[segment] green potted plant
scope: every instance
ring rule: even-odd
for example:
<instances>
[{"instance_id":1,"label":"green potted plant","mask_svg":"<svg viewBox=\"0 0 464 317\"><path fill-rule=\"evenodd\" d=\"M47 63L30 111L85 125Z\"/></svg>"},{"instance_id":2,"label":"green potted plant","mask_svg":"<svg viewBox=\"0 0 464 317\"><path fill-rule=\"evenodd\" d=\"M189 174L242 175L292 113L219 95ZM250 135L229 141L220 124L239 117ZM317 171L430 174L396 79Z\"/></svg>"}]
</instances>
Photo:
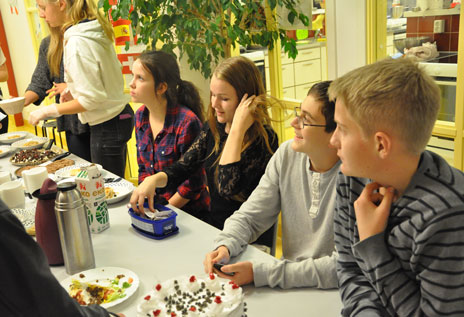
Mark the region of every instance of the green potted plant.
<instances>
[{"instance_id":1,"label":"green potted plant","mask_svg":"<svg viewBox=\"0 0 464 317\"><path fill-rule=\"evenodd\" d=\"M297 54L297 49L295 40L288 37L285 30L276 24L272 12L279 8L284 8L288 12L285 17L280 18L292 24L297 22L306 26L310 24L310 18L306 15L297 11L295 7L299 4L300 0L118 0L117 4L111 6L108 0L99 0L99 5L115 20L122 18L131 20L133 29L138 34L138 41L150 47L159 41L163 43L161 49L172 53L176 47L181 57L186 54L191 69L199 70L205 78L210 78L212 68L220 58L230 57L232 48L238 45L245 47L252 45L257 45L273 49L278 38L282 47L289 57L295 58Z\"/></svg>"}]
</instances>

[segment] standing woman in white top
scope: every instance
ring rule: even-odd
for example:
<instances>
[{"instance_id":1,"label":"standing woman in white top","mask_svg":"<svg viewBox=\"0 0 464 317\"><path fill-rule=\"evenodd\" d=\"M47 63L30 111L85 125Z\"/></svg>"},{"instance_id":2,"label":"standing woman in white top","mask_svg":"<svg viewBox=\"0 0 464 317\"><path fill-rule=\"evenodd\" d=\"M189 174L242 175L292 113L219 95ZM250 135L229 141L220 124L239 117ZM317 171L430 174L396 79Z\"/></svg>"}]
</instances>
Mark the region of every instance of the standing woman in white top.
<instances>
[{"instance_id":1,"label":"standing woman in white top","mask_svg":"<svg viewBox=\"0 0 464 317\"><path fill-rule=\"evenodd\" d=\"M0 49L0 82L4 82L8 80L8 72L6 64L6 59L3 52L1 48ZM8 130L8 115L7 117L0 121L0 133L6 133ZM0 100L4 99L3 98L3 97L1 89L0 90ZM0 113L4 113L3 110L0 109Z\"/></svg>"},{"instance_id":2,"label":"standing woman in white top","mask_svg":"<svg viewBox=\"0 0 464 317\"><path fill-rule=\"evenodd\" d=\"M120 63L116 55L113 45L114 35L112 27L108 20L100 13L94 0L37 0L40 15L51 26L63 26L64 38L64 50L63 61L68 93L63 93L59 104L44 107L31 113L29 120L31 124L35 125L44 118L57 117L66 114L78 113L79 120L83 123L88 123L90 127L91 149L92 162L101 164L104 168L122 177L124 173L127 148L126 143L130 139L134 125L134 114L132 108L127 103L129 97L124 95L124 86Z\"/></svg>"}]
</instances>

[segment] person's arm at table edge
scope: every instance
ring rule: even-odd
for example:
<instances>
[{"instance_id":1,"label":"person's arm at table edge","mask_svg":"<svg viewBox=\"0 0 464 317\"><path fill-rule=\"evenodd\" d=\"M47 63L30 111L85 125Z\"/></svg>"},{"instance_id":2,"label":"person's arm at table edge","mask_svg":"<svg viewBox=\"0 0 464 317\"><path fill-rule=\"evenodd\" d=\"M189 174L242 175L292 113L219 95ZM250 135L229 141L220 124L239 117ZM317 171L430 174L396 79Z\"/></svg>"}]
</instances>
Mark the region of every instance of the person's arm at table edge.
<instances>
[{"instance_id":1,"label":"person's arm at table edge","mask_svg":"<svg viewBox=\"0 0 464 317\"><path fill-rule=\"evenodd\" d=\"M195 173L198 169L202 167L207 156L207 146L209 127L206 123L199 134L195 139L189 148L182 156L182 157L171 165L162 170L165 175L165 182L160 183L160 187L168 187L168 190L173 189L177 189L182 183L186 181L188 175Z\"/></svg>"},{"instance_id":2,"label":"person's arm at table edge","mask_svg":"<svg viewBox=\"0 0 464 317\"><path fill-rule=\"evenodd\" d=\"M225 221L224 228L214 240L214 250L221 245L225 245L228 249L231 256L236 256L243 252L248 243L256 239L276 222L281 209L281 202L279 182L279 176L283 162L283 156L285 156L285 147L277 149L275 154L271 157L257 187L253 191L246 201L242 204L240 208L236 211Z\"/></svg>"},{"instance_id":3,"label":"person's arm at table edge","mask_svg":"<svg viewBox=\"0 0 464 317\"><path fill-rule=\"evenodd\" d=\"M200 168L192 174L183 183L179 185L175 194L169 199L169 203L179 208L181 208L187 204L191 200L199 199L198 198L205 187L204 180L204 168ZM177 146L181 156L185 154L202 130L202 125L199 119L194 115L190 115L187 112L183 118L177 140Z\"/></svg>"},{"instance_id":4,"label":"person's arm at table edge","mask_svg":"<svg viewBox=\"0 0 464 317\"><path fill-rule=\"evenodd\" d=\"M439 260L432 262L422 261L418 264L421 268L417 273L417 279L421 281L421 285L417 284L403 268L398 258L392 255L385 238L385 231L355 244L354 249L364 261L376 289L380 289L389 299L389 306L400 316L409 316L421 314L429 315L431 314L448 315L452 312L462 311L464 306L462 300L458 295L464 288L463 284L459 283L460 277L456 272L462 272L463 265L457 264L450 268L448 260ZM421 241L421 245L414 250L414 256L421 258L421 254L425 255L432 254L438 259L447 259L448 255L452 253L457 263L463 263L457 259L464 256L462 227L454 225L463 223L464 219L463 206L452 209L438 211L433 219L428 219L427 223L422 226L428 230L415 229L411 226L402 230L397 239L403 241L411 240L413 236L415 242ZM446 236L440 235L444 232L448 232ZM397 289L400 283L401 288Z\"/></svg>"},{"instance_id":5,"label":"person's arm at table edge","mask_svg":"<svg viewBox=\"0 0 464 317\"><path fill-rule=\"evenodd\" d=\"M330 289L338 287L338 281L336 271L336 263L338 256L337 252L333 251L332 255L314 259L310 258L302 261L276 260L272 262L262 262L252 261L253 267L254 283L256 287L266 286L275 287L279 287L285 289L300 287L313 287L321 289Z\"/></svg>"},{"instance_id":6,"label":"person's arm at table edge","mask_svg":"<svg viewBox=\"0 0 464 317\"><path fill-rule=\"evenodd\" d=\"M359 267L352 253L350 235L351 224L350 220L355 219L354 211L350 217L347 210L349 205L350 189L350 177L346 177L340 172L337 179L337 184L336 207L334 215L334 223L335 245L338 252L337 269L337 275L342 302L344 307L342 311L342 316L383 316L388 315L380 300L379 296Z\"/></svg>"}]
</instances>

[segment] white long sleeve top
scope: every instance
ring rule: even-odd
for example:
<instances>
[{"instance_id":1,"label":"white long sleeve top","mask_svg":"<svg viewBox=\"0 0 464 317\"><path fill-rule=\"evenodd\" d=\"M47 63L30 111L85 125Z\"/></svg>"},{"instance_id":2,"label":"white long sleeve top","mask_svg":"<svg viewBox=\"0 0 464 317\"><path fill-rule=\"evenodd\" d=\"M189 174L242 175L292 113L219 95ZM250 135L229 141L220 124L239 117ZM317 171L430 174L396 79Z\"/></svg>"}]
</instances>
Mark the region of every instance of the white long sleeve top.
<instances>
[{"instance_id":1,"label":"white long sleeve top","mask_svg":"<svg viewBox=\"0 0 464 317\"><path fill-rule=\"evenodd\" d=\"M108 121L117 115L122 111L129 100L128 96L124 95L124 84L121 65L116 55L112 41L108 39L97 19L91 21L83 22L68 28L64 34L64 71L65 81L71 93L87 111L80 113L79 118L82 123L87 123L90 125L95 125Z\"/></svg>"}]
</instances>

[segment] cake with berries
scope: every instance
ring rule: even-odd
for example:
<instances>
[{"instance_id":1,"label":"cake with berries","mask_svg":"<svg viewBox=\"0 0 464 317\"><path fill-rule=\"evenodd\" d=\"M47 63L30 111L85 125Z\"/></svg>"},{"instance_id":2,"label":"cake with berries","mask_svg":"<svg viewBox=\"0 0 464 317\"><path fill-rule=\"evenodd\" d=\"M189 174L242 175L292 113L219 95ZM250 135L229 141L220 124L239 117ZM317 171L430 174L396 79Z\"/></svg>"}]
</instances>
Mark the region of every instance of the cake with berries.
<instances>
[{"instance_id":1,"label":"cake with berries","mask_svg":"<svg viewBox=\"0 0 464 317\"><path fill-rule=\"evenodd\" d=\"M212 272L210 275L202 278L194 276L187 276L171 279L165 282L156 284L153 290L143 298L137 309L137 317L180 317L184 316L191 317L196 316L219 317L224 316L239 317L246 316L242 288L237 285L233 282L219 277Z\"/></svg>"}]
</instances>

